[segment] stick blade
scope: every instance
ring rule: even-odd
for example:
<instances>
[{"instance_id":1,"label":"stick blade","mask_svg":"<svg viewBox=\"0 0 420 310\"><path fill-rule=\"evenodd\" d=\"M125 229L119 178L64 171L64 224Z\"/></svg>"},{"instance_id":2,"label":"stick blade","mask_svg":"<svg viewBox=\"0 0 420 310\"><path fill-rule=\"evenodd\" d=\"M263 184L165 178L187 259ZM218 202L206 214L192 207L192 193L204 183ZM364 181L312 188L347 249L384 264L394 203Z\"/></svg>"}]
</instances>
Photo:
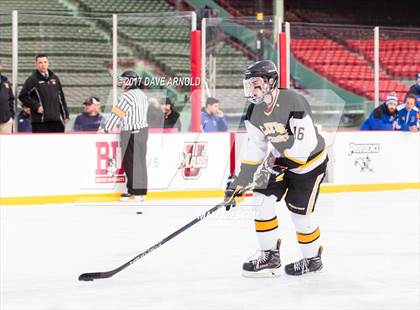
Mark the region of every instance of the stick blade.
<instances>
[{"instance_id":1,"label":"stick blade","mask_svg":"<svg viewBox=\"0 0 420 310\"><path fill-rule=\"evenodd\" d=\"M96 279L107 278L101 275L103 274L99 272L94 272L96 273L84 273L79 276L78 280L81 281L92 281Z\"/></svg>"}]
</instances>

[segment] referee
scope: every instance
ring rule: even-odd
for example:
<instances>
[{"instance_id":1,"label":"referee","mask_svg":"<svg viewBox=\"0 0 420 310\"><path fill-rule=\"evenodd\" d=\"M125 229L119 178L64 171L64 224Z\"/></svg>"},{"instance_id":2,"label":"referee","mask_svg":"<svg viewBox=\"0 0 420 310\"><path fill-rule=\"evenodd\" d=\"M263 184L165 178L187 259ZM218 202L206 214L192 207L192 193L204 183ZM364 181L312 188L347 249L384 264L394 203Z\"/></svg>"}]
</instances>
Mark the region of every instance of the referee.
<instances>
[{"instance_id":1,"label":"referee","mask_svg":"<svg viewBox=\"0 0 420 310\"><path fill-rule=\"evenodd\" d=\"M120 121L122 126L122 130L120 134L123 165L127 178L127 192L121 195L121 201L127 201L131 199L138 201L144 201L144 197L147 193L147 173L146 158L148 134L147 114L148 106L147 98L143 91L139 89L141 78L133 71L126 71L121 74L120 81L120 86L123 93L116 106L112 107L111 116L106 123L104 128L105 132L110 132Z\"/></svg>"}]
</instances>

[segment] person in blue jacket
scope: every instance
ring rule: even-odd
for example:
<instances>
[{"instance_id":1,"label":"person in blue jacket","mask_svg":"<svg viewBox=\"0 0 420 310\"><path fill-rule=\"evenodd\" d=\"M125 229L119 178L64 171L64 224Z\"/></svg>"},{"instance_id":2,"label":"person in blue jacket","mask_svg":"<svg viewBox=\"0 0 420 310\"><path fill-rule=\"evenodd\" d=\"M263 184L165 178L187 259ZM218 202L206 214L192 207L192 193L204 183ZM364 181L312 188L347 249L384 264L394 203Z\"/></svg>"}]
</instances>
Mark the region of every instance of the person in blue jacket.
<instances>
[{"instance_id":1,"label":"person in blue jacket","mask_svg":"<svg viewBox=\"0 0 420 310\"><path fill-rule=\"evenodd\" d=\"M395 92L392 92L387 98L385 102L373 110L368 117L361 126L359 130L393 130L397 129L398 123L397 121L398 111L397 112L398 99Z\"/></svg>"},{"instance_id":2,"label":"person in blue jacket","mask_svg":"<svg viewBox=\"0 0 420 310\"><path fill-rule=\"evenodd\" d=\"M209 97L206 102L206 105L204 109L201 113L201 118L202 128L204 132L208 132L227 131L228 129L228 125L223 112L219 106L219 102L216 98Z\"/></svg>"},{"instance_id":3,"label":"person in blue jacket","mask_svg":"<svg viewBox=\"0 0 420 310\"><path fill-rule=\"evenodd\" d=\"M83 103L83 113L77 116L75 121L73 130L77 132L84 131L89 131L96 132L105 121L102 115L99 113L101 105L100 98L92 96L86 99Z\"/></svg>"},{"instance_id":4,"label":"person in blue jacket","mask_svg":"<svg viewBox=\"0 0 420 310\"><path fill-rule=\"evenodd\" d=\"M413 94L408 94L405 99L405 105L401 105L397 107L398 113L398 129L403 131L418 132L418 115L419 111L416 106L416 96Z\"/></svg>"},{"instance_id":5,"label":"person in blue jacket","mask_svg":"<svg viewBox=\"0 0 420 310\"><path fill-rule=\"evenodd\" d=\"M22 110L19 114L17 118L18 122L18 132L32 132L31 110L30 108L24 105L22 105Z\"/></svg>"}]
</instances>

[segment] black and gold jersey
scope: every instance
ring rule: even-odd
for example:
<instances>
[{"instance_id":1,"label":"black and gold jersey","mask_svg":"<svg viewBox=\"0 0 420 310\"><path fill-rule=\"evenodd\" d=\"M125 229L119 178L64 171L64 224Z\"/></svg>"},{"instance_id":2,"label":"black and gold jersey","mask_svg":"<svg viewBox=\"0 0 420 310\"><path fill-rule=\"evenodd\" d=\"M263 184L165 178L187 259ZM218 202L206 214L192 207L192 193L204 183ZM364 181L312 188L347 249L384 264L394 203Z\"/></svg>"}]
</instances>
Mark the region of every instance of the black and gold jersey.
<instances>
[{"instance_id":1,"label":"black and gold jersey","mask_svg":"<svg viewBox=\"0 0 420 310\"><path fill-rule=\"evenodd\" d=\"M245 123L247 131L247 144L243 149L242 155L241 174L250 177L267 155L268 151L268 147L270 142L274 149L273 153L278 158L277 162L282 166L287 167L292 173L304 174L314 169L325 161L326 157L325 146L325 142L313 122L311 109L308 103L304 97L291 90L281 90L275 103L270 106L264 103L256 105L252 104L248 107Z\"/></svg>"}]
</instances>

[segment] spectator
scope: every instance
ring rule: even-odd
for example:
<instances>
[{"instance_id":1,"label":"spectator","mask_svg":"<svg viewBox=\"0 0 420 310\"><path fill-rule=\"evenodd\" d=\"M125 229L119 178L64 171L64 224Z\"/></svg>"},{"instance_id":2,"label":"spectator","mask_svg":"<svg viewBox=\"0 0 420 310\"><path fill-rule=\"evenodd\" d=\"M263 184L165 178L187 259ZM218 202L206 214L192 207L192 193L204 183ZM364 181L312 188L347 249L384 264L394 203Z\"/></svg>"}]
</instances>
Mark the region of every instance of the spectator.
<instances>
[{"instance_id":1,"label":"spectator","mask_svg":"<svg viewBox=\"0 0 420 310\"><path fill-rule=\"evenodd\" d=\"M164 118L164 128L176 128L180 131L181 131L181 127L180 116L179 112L175 111L174 108L174 104L171 100L170 98L166 98L162 105L163 105L162 110L163 108Z\"/></svg>"},{"instance_id":2,"label":"spectator","mask_svg":"<svg viewBox=\"0 0 420 310\"><path fill-rule=\"evenodd\" d=\"M147 116L147 121L150 129L151 128L163 128L164 119L164 115L162 110L157 99L152 97L148 101L149 106Z\"/></svg>"},{"instance_id":3,"label":"spectator","mask_svg":"<svg viewBox=\"0 0 420 310\"><path fill-rule=\"evenodd\" d=\"M209 97L206 102L206 105L204 109L201 113L201 117L202 127L203 131L207 132L226 131L228 130L228 125L223 112L219 107L219 102L216 98Z\"/></svg>"},{"instance_id":4,"label":"spectator","mask_svg":"<svg viewBox=\"0 0 420 310\"><path fill-rule=\"evenodd\" d=\"M28 77L23 86L19 95L19 98L24 105L31 108L32 128L32 132L36 133L45 132L65 132L65 124L69 120L69 115L61 83L57 75L48 69L49 65L47 54L38 54L36 57L36 69L31 76Z\"/></svg>"},{"instance_id":5,"label":"spectator","mask_svg":"<svg viewBox=\"0 0 420 310\"><path fill-rule=\"evenodd\" d=\"M14 97L11 85L6 77L1 74L2 69L2 64L0 61L0 134L7 133L12 133L13 127L13 120L15 116L14 109Z\"/></svg>"},{"instance_id":6,"label":"spectator","mask_svg":"<svg viewBox=\"0 0 420 310\"><path fill-rule=\"evenodd\" d=\"M105 120L100 113L99 114L101 105L100 98L92 96L86 99L83 103L84 107L84 112L77 116L74 125L74 131L92 131L96 132Z\"/></svg>"},{"instance_id":7,"label":"spectator","mask_svg":"<svg viewBox=\"0 0 420 310\"><path fill-rule=\"evenodd\" d=\"M369 116L362 125L360 129L363 130L395 130L398 125L397 121L397 117L398 113L396 108L398 103L398 100L395 92L392 92L387 98L385 102L376 108L371 112Z\"/></svg>"},{"instance_id":8,"label":"spectator","mask_svg":"<svg viewBox=\"0 0 420 310\"><path fill-rule=\"evenodd\" d=\"M416 102L416 96L413 94L408 94L405 99L405 105L398 106L398 121L399 129L404 131L418 132L417 115L419 111L415 106Z\"/></svg>"},{"instance_id":9,"label":"spectator","mask_svg":"<svg viewBox=\"0 0 420 310\"><path fill-rule=\"evenodd\" d=\"M31 115L31 111L29 107L23 105L22 107L22 111L19 114L17 118L18 122L17 127L18 125L18 132L32 132Z\"/></svg>"},{"instance_id":10,"label":"spectator","mask_svg":"<svg viewBox=\"0 0 420 310\"><path fill-rule=\"evenodd\" d=\"M412 85L408 91L406 95L406 98L409 94L413 94L416 98L416 106L419 110L420 108L420 74L419 72L416 76L416 84Z\"/></svg>"}]
</instances>

